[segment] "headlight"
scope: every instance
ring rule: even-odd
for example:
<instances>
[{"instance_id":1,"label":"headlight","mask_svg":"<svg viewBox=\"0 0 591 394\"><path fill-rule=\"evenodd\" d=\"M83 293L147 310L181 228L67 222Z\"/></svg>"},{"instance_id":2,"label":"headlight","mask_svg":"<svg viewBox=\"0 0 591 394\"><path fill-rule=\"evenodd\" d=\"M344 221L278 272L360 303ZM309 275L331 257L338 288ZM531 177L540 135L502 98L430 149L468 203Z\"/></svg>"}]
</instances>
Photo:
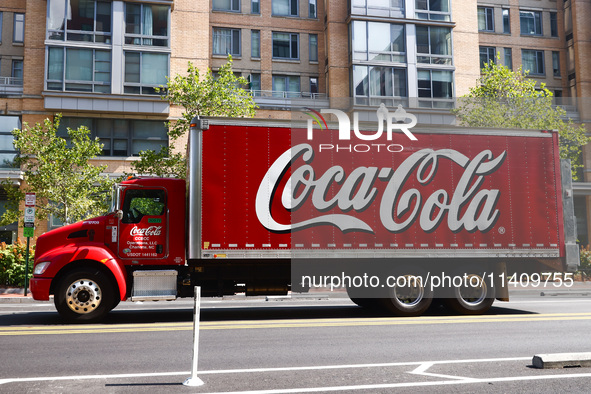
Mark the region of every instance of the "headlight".
<instances>
[{"instance_id":1,"label":"headlight","mask_svg":"<svg viewBox=\"0 0 591 394\"><path fill-rule=\"evenodd\" d=\"M45 272L51 262L47 261L45 262L41 262L36 265L34 269L34 275L41 275Z\"/></svg>"}]
</instances>

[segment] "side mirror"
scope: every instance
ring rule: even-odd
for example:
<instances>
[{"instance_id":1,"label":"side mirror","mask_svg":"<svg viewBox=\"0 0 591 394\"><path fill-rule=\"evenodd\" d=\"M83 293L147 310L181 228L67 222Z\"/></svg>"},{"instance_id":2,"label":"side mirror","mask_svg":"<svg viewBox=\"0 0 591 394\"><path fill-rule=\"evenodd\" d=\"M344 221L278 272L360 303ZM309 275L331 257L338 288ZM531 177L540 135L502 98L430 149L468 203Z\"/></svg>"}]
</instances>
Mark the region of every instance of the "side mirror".
<instances>
[{"instance_id":1,"label":"side mirror","mask_svg":"<svg viewBox=\"0 0 591 394\"><path fill-rule=\"evenodd\" d=\"M116 213L117 218L120 220L124 219L123 218L123 212L122 210L118 210Z\"/></svg>"}]
</instances>

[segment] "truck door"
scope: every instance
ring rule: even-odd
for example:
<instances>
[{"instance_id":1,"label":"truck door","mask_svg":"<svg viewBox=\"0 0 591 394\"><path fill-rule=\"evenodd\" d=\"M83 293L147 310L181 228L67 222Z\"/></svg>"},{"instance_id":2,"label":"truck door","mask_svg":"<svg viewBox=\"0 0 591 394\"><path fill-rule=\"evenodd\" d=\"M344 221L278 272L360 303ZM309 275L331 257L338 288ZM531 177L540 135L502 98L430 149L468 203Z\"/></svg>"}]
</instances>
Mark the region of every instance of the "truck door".
<instances>
[{"instance_id":1,"label":"truck door","mask_svg":"<svg viewBox=\"0 0 591 394\"><path fill-rule=\"evenodd\" d=\"M122 206L123 216L120 223L118 253L119 257L123 259L162 259L167 257L168 253L167 233L168 229L168 211L166 201L166 189L129 188L124 190L123 202Z\"/></svg>"}]
</instances>

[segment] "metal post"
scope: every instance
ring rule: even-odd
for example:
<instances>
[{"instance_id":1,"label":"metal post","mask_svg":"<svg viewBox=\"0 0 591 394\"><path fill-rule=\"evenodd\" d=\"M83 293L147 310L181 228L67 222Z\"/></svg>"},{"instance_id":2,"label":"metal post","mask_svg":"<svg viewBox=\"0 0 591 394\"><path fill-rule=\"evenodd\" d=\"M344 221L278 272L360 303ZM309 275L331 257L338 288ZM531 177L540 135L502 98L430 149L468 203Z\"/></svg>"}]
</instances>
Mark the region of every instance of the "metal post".
<instances>
[{"instance_id":1,"label":"metal post","mask_svg":"<svg viewBox=\"0 0 591 394\"><path fill-rule=\"evenodd\" d=\"M28 275L29 257L30 237L27 237L27 242L25 256L25 283L24 296L27 297L28 293Z\"/></svg>"},{"instance_id":2,"label":"metal post","mask_svg":"<svg viewBox=\"0 0 591 394\"><path fill-rule=\"evenodd\" d=\"M197 377L198 358L199 338L199 331L200 309L200 297L201 293L200 286L195 286L194 320L193 341L193 355L192 362L191 377L186 379L182 385L194 387L203 385L204 383L201 379Z\"/></svg>"}]
</instances>

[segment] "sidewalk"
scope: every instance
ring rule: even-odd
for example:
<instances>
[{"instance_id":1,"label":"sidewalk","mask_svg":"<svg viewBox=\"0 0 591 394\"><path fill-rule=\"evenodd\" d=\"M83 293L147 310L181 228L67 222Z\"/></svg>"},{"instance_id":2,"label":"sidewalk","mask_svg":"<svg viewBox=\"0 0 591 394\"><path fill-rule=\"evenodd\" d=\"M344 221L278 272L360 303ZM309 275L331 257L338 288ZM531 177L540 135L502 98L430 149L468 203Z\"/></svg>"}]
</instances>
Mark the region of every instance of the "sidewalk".
<instances>
[{"instance_id":1,"label":"sidewalk","mask_svg":"<svg viewBox=\"0 0 591 394\"><path fill-rule=\"evenodd\" d=\"M43 301L37 301L33 299L29 288L27 297L24 296L24 288L0 288L0 303L30 303L45 302Z\"/></svg>"}]
</instances>

